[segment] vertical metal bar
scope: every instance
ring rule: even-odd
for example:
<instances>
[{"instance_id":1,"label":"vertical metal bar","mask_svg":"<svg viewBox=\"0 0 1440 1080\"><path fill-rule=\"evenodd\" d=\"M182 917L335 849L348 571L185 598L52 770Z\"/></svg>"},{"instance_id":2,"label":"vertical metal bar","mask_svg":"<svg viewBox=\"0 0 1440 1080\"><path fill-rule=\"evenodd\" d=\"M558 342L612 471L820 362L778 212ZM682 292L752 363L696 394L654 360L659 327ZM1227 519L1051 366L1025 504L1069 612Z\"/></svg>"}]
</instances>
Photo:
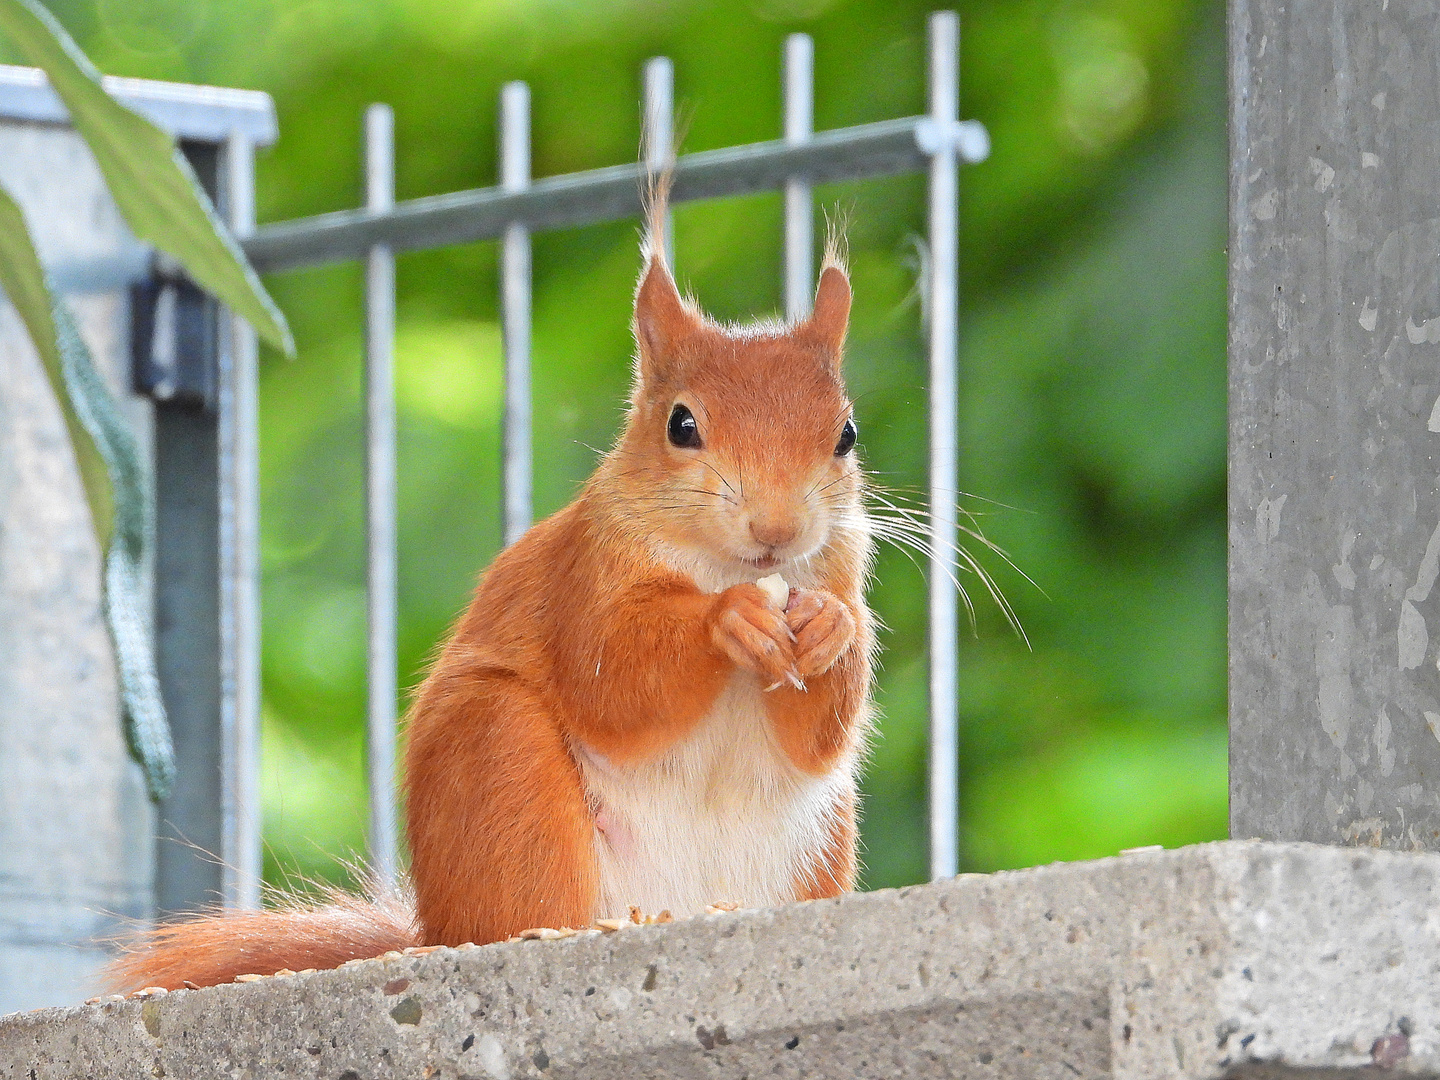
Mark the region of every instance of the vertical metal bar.
<instances>
[{"instance_id":1,"label":"vertical metal bar","mask_svg":"<svg viewBox=\"0 0 1440 1080\"><path fill-rule=\"evenodd\" d=\"M792 321L803 319L810 312L814 285L813 256L814 235L812 191L807 179L796 177L787 180L785 187L785 246L784 281L786 318ZM784 59L784 138L789 145L807 142L813 133L813 40L807 34L795 33L786 37Z\"/></svg>"},{"instance_id":2,"label":"vertical metal bar","mask_svg":"<svg viewBox=\"0 0 1440 1080\"><path fill-rule=\"evenodd\" d=\"M157 668L175 743L177 771L174 789L159 809L155 859L156 910L163 915L200 911L224 896L222 872L216 858L225 850L222 804L226 763L220 728L222 689L219 672L219 541L217 508L218 445L216 417L206 409L187 403L159 402L155 405L156 533L155 606Z\"/></svg>"},{"instance_id":3,"label":"vertical metal bar","mask_svg":"<svg viewBox=\"0 0 1440 1080\"><path fill-rule=\"evenodd\" d=\"M218 365L227 323L215 301L203 296L192 306L177 297L170 307L168 354L176 369L202 373L196 383L210 392L169 398L155 402L155 614L157 669L175 743L177 772L172 792L159 809L155 853L156 911L163 916L199 912L225 896L222 860L226 848L223 805L228 757L223 746L220 618L219 413ZM206 191L222 210L226 205L222 145L184 140L180 146ZM187 309L193 321L190 332L180 333L181 313Z\"/></svg>"},{"instance_id":4,"label":"vertical metal bar","mask_svg":"<svg viewBox=\"0 0 1440 1080\"><path fill-rule=\"evenodd\" d=\"M367 254L365 282L365 343L364 378L366 409L367 669L367 778L369 798L369 853L371 868L380 883L393 883L397 868L397 822L395 785L397 626L396 425L393 361L396 314L395 259L389 247L377 244ZM394 124L392 108L384 104L371 104L364 113L366 206L371 211L386 211L394 206Z\"/></svg>"},{"instance_id":5,"label":"vertical metal bar","mask_svg":"<svg viewBox=\"0 0 1440 1080\"><path fill-rule=\"evenodd\" d=\"M958 223L957 156L953 134L958 118L958 18L954 12L935 12L929 19L929 112L941 134L929 170L930 323L929 330L930 418L930 542L932 549L929 580L930 712L929 806L930 810L930 869L932 880L956 874L958 865L958 819L957 601L955 545L957 538L957 385Z\"/></svg>"},{"instance_id":6,"label":"vertical metal bar","mask_svg":"<svg viewBox=\"0 0 1440 1080\"><path fill-rule=\"evenodd\" d=\"M531 362L532 306L532 246L528 228L518 223L506 227L501 244L501 311L505 371L502 486L504 543L508 546L523 534L532 521ZM500 181L503 191L522 191L530 185L530 98L528 84L517 81L506 84L501 91L499 137Z\"/></svg>"},{"instance_id":7,"label":"vertical metal bar","mask_svg":"<svg viewBox=\"0 0 1440 1080\"><path fill-rule=\"evenodd\" d=\"M218 385L221 724L222 742L222 902L229 908L259 907L261 872L261 814L259 791L260 672L258 530L258 348L255 332L244 319L227 311L220 339ZM234 235L243 238L253 233L255 224L253 146L248 136L233 132L225 142L222 175L225 212Z\"/></svg>"},{"instance_id":8,"label":"vertical metal bar","mask_svg":"<svg viewBox=\"0 0 1440 1080\"><path fill-rule=\"evenodd\" d=\"M660 174L671 161L675 152L673 119L674 79L673 62L667 57L654 57L646 61L643 73L643 119L642 142L647 170L652 175ZM666 261L673 273L675 264L673 214L667 211L664 224Z\"/></svg>"}]
</instances>

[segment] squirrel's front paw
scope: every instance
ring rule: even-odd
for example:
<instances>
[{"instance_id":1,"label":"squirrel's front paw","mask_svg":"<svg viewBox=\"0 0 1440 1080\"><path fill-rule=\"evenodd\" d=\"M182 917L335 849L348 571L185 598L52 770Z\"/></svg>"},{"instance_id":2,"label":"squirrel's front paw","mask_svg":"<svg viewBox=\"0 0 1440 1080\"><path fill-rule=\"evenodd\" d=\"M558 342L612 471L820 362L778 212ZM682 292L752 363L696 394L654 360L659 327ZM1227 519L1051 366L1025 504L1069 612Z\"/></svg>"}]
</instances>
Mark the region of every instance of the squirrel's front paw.
<instances>
[{"instance_id":1,"label":"squirrel's front paw","mask_svg":"<svg viewBox=\"0 0 1440 1080\"><path fill-rule=\"evenodd\" d=\"M756 674L768 688L783 682L801 688L800 676L796 666L794 651L795 636L787 623L786 615L772 604L762 588L748 583L731 587L720 594L712 635L716 647L737 665Z\"/></svg>"},{"instance_id":2,"label":"squirrel's front paw","mask_svg":"<svg viewBox=\"0 0 1440 1080\"><path fill-rule=\"evenodd\" d=\"M852 644L856 633L856 621L849 607L832 593L821 590L794 589L785 613L789 629L795 636L794 652L798 673L805 678L826 672Z\"/></svg>"}]
</instances>

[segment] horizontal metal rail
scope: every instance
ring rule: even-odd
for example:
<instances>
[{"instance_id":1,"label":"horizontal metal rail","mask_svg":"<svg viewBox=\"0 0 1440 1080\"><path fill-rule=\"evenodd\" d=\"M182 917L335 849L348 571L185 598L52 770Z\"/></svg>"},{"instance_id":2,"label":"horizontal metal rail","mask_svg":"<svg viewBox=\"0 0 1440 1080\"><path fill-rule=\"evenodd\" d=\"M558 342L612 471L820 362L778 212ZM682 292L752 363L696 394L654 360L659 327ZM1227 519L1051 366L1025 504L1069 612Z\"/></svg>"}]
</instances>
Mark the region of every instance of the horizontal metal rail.
<instances>
[{"instance_id":1,"label":"horizontal metal rail","mask_svg":"<svg viewBox=\"0 0 1440 1080\"><path fill-rule=\"evenodd\" d=\"M533 232L580 226L637 216L641 208L641 167L632 163L537 180L522 191L494 187L430 196L398 203L390 211L346 210L264 226L241 244L254 266L266 273L364 258L372 247L382 244L395 251L437 248L501 237L509 225L521 224ZM796 176L816 184L926 171L933 154L949 141L965 161L981 161L988 155L988 138L978 121L960 122L946 135L931 117L921 115L817 133L804 143L769 141L686 155L676 162L672 201L680 202L783 189Z\"/></svg>"}]
</instances>

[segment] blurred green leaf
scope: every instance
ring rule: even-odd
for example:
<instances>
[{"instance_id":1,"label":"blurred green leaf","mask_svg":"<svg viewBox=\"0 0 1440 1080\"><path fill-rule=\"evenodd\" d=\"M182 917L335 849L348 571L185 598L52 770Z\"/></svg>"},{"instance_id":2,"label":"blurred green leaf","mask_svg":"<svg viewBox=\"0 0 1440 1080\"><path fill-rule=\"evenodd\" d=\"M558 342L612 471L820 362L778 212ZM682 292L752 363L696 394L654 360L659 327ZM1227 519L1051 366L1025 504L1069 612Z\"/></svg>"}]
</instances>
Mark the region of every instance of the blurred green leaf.
<instances>
[{"instance_id":1,"label":"blurred green leaf","mask_svg":"<svg viewBox=\"0 0 1440 1080\"><path fill-rule=\"evenodd\" d=\"M189 166L168 135L143 118L116 102L101 86L99 73L48 11L35 0L0 0L0 26L29 62L43 69L96 158L110 191L133 232L179 260L193 280L246 319L267 342L290 355L295 348L286 322L198 183Z\"/></svg>"},{"instance_id":2,"label":"blurred green leaf","mask_svg":"<svg viewBox=\"0 0 1440 1080\"><path fill-rule=\"evenodd\" d=\"M0 286L16 308L40 357L52 389L59 403L75 454L96 534L103 549L108 549L113 531L115 508L114 492L106 468L93 439L77 415L66 386L50 291L21 210L5 191L0 187Z\"/></svg>"},{"instance_id":3,"label":"blurred green leaf","mask_svg":"<svg viewBox=\"0 0 1440 1080\"><path fill-rule=\"evenodd\" d=\"M97 370L67 306L53 294L31 241L22 211L4 190L0 188L0 284L25 323L62 412L74 451L104 560L103 598L105 619L114 647L127 746L142 768L150 798L158 803L168 795L175 773L173 742L156 672L151 640L145 620L144 568L151 531L151 489L134 435L120 414L119 407Z\"/></svg>"}]
</instances>

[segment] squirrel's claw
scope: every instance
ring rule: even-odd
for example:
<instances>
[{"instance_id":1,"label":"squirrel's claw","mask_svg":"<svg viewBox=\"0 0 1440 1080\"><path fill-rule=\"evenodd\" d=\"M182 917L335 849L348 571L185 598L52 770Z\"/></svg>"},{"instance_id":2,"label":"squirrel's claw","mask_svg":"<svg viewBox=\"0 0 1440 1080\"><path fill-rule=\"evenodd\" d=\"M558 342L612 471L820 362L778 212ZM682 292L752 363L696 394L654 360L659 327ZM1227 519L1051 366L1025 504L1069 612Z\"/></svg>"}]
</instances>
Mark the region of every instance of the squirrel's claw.
<instances>
[{"instance_id":1,"label":"squirrel's claw","mask_svg":"<svg viewBox=\"0 0 1440 1080\"><path fill-rule=\"evenodd\" d=\"M784 678L775 682L764 688L763 692L768 693L773 691L787 683L795 689L804 692L807 690L804 680L793 670L786 673Z\"/></svg>"}]
</instances>

